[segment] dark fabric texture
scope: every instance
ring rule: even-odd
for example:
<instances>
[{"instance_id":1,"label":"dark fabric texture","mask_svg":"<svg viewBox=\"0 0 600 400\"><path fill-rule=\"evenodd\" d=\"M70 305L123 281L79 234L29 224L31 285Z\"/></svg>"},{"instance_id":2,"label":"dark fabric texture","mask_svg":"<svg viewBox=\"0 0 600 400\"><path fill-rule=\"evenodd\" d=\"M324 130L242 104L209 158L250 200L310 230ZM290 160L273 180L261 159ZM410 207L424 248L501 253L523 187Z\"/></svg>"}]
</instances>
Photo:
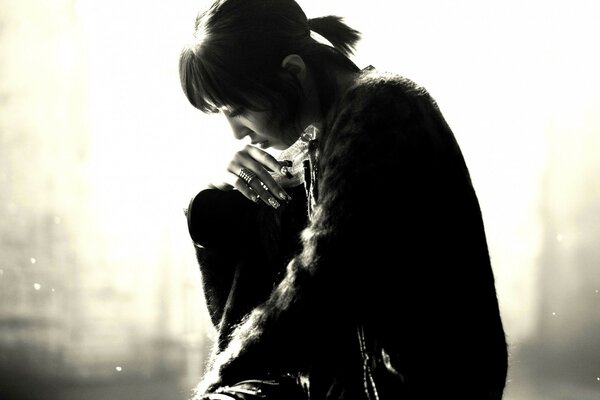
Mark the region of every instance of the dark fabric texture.
<instances>
[{"instance_id":1,"label":"dark fabric texture","mask_svg":"<svg viewBox=\"0 0 600 400\"><path fill-rule=\"evenodd\" d=\"M453 398L470 399L500 399L507 374L507 349L479 203L457 141L430 94L406 78L369 69L363 73L330 112L319 142L319 199L312 220L308 223L302 187L292 192L293 201L276 211L249 201L236 192L203 191L194 198L188 217L191 236L196 245L209 312L218 331L219 345L211 369L219 375L218 385L273 373L301 372L309 378L312 399L361 399L364 395L355 327L361 323L386 351L391 364L403 377L403 399Z\"/></svg>"}]
</instances>

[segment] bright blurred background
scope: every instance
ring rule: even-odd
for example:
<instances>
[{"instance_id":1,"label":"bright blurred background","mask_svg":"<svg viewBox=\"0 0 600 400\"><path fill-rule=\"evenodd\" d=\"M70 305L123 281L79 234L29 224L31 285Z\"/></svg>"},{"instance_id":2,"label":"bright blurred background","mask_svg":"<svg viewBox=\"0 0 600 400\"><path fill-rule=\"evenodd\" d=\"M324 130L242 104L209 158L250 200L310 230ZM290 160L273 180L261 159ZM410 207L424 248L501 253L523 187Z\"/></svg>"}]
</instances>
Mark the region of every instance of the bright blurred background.
<instances>
[{"instance_id":1,"label":"bright blurred background","mask_svg":"<svg viewBox=\"0 0 600 400\"><path fill-rule=\"evenodd\" d=\"M198 271L183 214L189 199L225 162L233 143L224 120L203 115L188 104L178 84L178 52L191 33L197 2L189 0L0 0L0 400L110 399L185 400L200 375L213 334L204 306ZM506 400L600 399L600 51L600 1L540 1L422 0L417 2L300 0L308 16L339 14L364 34L355 62L400 73L426 86L438 102L461 145L482 205L500 303L512 354Z\"/></svg>"}]
</instances>

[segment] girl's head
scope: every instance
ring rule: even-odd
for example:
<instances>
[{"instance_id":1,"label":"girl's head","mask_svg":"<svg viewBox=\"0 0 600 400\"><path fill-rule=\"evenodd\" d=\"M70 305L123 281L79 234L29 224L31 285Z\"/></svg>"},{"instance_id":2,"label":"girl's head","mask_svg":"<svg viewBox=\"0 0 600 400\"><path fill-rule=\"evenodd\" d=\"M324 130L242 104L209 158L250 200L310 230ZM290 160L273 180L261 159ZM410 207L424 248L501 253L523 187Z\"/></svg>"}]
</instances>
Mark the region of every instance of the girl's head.
<instances>
[{"instance_id":1,"label":"girl's head","mask_svg":"<svg viewBox=\"0 0 600 400\"><path fill-rule=\"evenodd\" d=\"M221 110L228 116L232 113L238 115L259 113L263 119L279 129L294 127L301 130L303 108L308 96L315 97L321 115L328 110L336 96L336 74L341 71L355 72L359 68L348 58L360 34L343 23L340 18L332 16L313 19L308 19L295 0L216 0L210 7L197 15L193 40L180 54L180 77L183 90L192 105L204 112L213 113ZM333 46L319 42L311 36L311 30L326 38ZM314 90L307 93L307 78Z\"/></svg>"}]
</instances>

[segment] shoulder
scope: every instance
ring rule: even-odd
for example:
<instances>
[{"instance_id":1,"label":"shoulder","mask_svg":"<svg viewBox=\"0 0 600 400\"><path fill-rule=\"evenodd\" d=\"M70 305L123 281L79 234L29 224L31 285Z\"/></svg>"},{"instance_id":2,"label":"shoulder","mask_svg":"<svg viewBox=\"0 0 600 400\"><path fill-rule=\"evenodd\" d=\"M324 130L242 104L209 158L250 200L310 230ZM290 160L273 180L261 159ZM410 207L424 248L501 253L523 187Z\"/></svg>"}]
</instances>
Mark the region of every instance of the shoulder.
<instances>
[{"instance_id":1,"label":"shoulder","mask_svg":"<svg viewBox=\"0 0 600 400\"><path fill-rule=\"evenodd\" d=\"M362 71L353 84L338 101L330 116L326 125L322 151L336 163L351 153L362 155L366 159L375 155L379 158L386 156L392 159L402 159L405 163L432 164L439 162L442 154L458 155L459 149L453 134L435 101L426 89L412 80L395 73L378 71L372 67Z\"/></svg>"},{"instance_id":2,"label":"shoulder","mask_svg":"<svg viewBox=\"0 0 600 400\"><path fill-rule=\"evenodd\" d=\"M368 130L381 133L383 127L387 133L398 132L399 127L415 123L419 120L437 118L440 114L437 105L426 89L412 80L396 73L377 70L371 66L362 70L352 84L339 99L328 118L327 129L332 132Z\"/></svg>"},{"instance_id":3,"label":"shoulder","mask_svg":"<svg viewBox=\"0 0 600 400\"><path fill-rule=\"evenodd\" d=\"M374 93L372 94L394 92L410 95L418 96L427 95L427 90L412 80L397 73L379 70L370 66L361 71L351 88L353 90Z\"/></svg>"},{"instance_id":4,"label":"shoulder","mask_svg":"<svg viewBox=\"0 0 600 400\"><path fill-rule=\"evenodd\" d=\"M388 140L392 137L410 135L408 127L422 123L424 119L436 118L439 114L439 110L435 102L424 87L419 85L414 81L396 73L380 71L372 67L367 67L361 71L352 84L338 100L327 120L326 130L331 133L331 137L347 136L347 139L366 139L364 133L368 130L370 140L379 138Z\"/></svg>"},{"instance_id":5,"label":"shoulder","mask_svg":"<svg viewBox=\"0 0 600 400\"><path fill-rule=\"evenodd\" d=\"M358 76L354 82L347 91L340 99L337 112L339 113L351 108L355 112L376 107L381 107L385 109L403 107L409 111L410 106L418 102L431 103L435 103L426 89L412 80L399 74L385 71L380 71L372 67L366 67Z\"/></svg>"}]
</instances>

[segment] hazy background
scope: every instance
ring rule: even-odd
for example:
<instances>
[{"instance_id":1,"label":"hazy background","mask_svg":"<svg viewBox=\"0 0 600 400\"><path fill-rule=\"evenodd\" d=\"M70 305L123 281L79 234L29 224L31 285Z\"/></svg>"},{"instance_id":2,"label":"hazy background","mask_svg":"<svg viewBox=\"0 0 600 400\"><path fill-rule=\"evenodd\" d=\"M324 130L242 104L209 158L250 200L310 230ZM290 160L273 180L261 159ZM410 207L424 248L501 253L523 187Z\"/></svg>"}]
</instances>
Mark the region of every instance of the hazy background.
<instances>
[{"instance_id":1,"label":"hazy background","mask_svg":"<svg viewBox=\"0 0 600 400\"><path fill-rule=\"evenodd\" d=\"M182 211L209 175L223 167L232 141L225 121L203 115L188 104L180 89L177 72L178 52L192 31L196 2L187 0L0 0L0 399L150 399L184 400L200 375L212 334L201 294L200 279ZM600 90L600 23L600 1L567 1L349 1L301 0L309 17L336 13L365 34L354 60L360 65L398 72L426 86L438 102L462 146L482 206L503 316L512 352L506 400L569 399L600 399Z\"/></svg>"}]
</instances>

